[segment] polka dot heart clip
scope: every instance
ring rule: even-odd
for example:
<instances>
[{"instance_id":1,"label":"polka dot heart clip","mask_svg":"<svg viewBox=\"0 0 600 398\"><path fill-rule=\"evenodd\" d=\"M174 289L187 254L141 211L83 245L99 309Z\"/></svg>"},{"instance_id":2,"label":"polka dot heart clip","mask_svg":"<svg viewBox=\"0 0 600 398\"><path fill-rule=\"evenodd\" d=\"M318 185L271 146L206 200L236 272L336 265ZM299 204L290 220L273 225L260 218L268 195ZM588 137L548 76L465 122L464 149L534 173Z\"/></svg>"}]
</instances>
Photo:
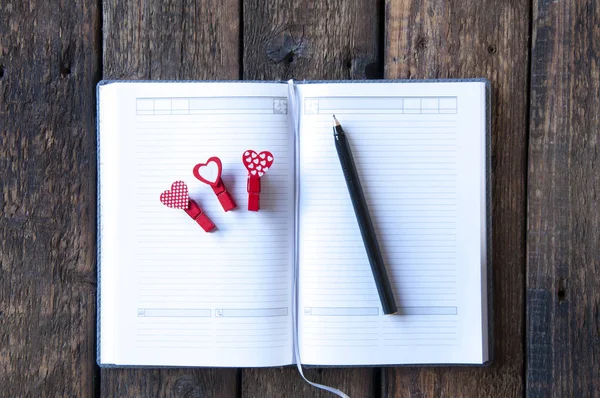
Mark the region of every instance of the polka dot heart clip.
<instances>
[{"instance_id":1,"label":"polka dot heart clip","mask_svg":"<svg viewBox=\"0 0 600 398\"><path fill-rule=\"evenodd\" d=\"M260 207L260 198L261 186L260 179L272 166L274 158L271 152L265 151L258 153L253 150L246 150L243 154L242 161L248 172L247 190L249 195L248 198L248 211L259 211Z\"/></svg>"},{"instance_id":2,"label":"polka dot heart clip","mask_svg":"<svg viewBox=\"0 0 600 398\"><path fill-rule=\"evenodd\" d=\"M171 189L163 192L160 196L160 201L166 206L171 208L182 209L203 228L205 232L210 232L214 230L215 226L208 216L203 212L196 202L189 198L189 193L187 185L182 181L176 181L171 185Z\"/></svg>"}]
</instances>

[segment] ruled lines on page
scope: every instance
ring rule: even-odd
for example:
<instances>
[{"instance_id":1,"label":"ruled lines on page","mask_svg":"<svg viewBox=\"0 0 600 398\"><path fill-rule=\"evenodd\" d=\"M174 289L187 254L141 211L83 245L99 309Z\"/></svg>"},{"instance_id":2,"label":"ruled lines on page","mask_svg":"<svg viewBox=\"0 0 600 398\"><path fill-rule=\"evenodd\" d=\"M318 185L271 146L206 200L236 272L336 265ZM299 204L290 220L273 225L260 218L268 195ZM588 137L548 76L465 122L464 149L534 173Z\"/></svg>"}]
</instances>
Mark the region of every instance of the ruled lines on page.
<instances>
[{"instance_id":1,"label":"ruled lines on page","mask_svg":"<svg viewBox=\"0 0 600 398\"><path fill-rule=\"evenodd\" d=\"M456 173L456 123L450 120L433 121L415 120L389 121L375 131L359 117L353 116L340 117L349 137L361 180L384 255L392 287L400 312L414 312L416 316L425 311L441 315L446 311L456 314ZM306 129L323 132L310 146L302 147L302 200L302 228L311 233L303 234L301 261L303 266L302 293L306 301L304 312L311 321L319 307L325 303L332 307L325 315L334 316L346 306L358 304L364 307L351 316L364 317L362 324L379 323L379 316L370 319L369 315L379 315L379 299L343 177L339 178L340 166L332 143L330 114L309 124L305 119ZM410 157L400 161L385 158L384 162L368 161L368 153L380 153L383 148L394 148L394 154L406 152ZM350 337L336 335L336 344L353 346L362 336L354 333ZM308 345L323 343L318 334L307 333L302 341ZM421 336L425 344L436 334L431 331L429 335L398 335L398 339L412 339ZM453 344L456 336L452 334L441 334L439 342ZM379 336L364 335L367 341L379 341ZM398 129L405 133L391 139ZM435 150L428 144L435 139ZM327 195L314 194L326 190ZM393 342L384 338L384 344ZM315 307L309 304L312 297Z\"/></svg>"},{"instance_id":2,"label":"ruled lines on page","mask_svg":"<svg viewBox=\"0 0 600 398\"><path fill-rule=\"evenodd\" d=\"M468 210L465 206L464 196L474 192L477 204L480 198L479 163L480 150L474 141L472 149L465 145L472 135L481 135L479 130L468 131L459 109L480 111L482 104L461 100L460 89L436 95L412 83L410 95L397 94L398 84L351 84L354 96L342 95L336 85L328 85L329 96L308 85L301 87L303 110L300 129L300 215L299 238L301 358L311 364L370 364L460 362L464 329L469 323L477 322L475 329L481 329L481 322L477 317L469 319L467 312L480 310L480 300L465 312L463 289L480 291L480 281L471 281L481 265L477 262L467 265L475 268L474 273L466 269L467 263L479 253L480 225L465 223L463 219ZM331 117L334 112L347 134L382 252L398 308L398 315L384 316L333 141ZM464 254L469 248L464 239L476 242L471 253ZM369 90L380 90L376 96L369 96ZM463 161L475 147L471 160ZM478 165L470 172L466 172L473 164ZM478 218L479 208L472 208Z\"/></svg>"},{"instance_id":3,"label":"ruled lines on page","mask_svg":"<svg viewBox=\"0 0 600 398\"><path fill-rule=\"evenodd\" d=\"M293 139L288 130L286 87L272 84L187 84L155 84L145 92L136 91L127 111L131 120L127 152L121 155L131 158L132 178L122 184L129 195L129 257L121 287L127 290L128 305L120 320L130 328L128 338L123 340L136 364L188 366L272 366L292 363L291 296L293 236ZM247 210L247 172L241 161L243 152L249 149L272 151L275 164L262 179L261 210L253 213ZM176 180L184 180L189 188L190 196L215 223L216 231L207 234L183 210L167 208L160 203L158 196ZM225 213L211 187L193 178L192 169L198 163L204 163L210 156L219 156L223 166L222 178L238 207Z\"/></svg>"}]
</instances>

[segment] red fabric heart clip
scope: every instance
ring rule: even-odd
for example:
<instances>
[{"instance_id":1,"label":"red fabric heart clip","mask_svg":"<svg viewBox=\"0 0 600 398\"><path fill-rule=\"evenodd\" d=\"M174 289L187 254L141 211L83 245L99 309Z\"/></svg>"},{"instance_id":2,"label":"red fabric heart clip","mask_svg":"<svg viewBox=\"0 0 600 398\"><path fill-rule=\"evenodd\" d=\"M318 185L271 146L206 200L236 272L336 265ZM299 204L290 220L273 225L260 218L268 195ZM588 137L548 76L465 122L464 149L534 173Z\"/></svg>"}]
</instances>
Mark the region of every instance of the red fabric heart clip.
<instances>
[{"instance_id":1,"label":"red fabric heart clip","mask_svg":"<svg viewBox=\"0 0 600 398\"><path fill-rule=\"evenodd\" d=\"M195 166L193 170L194 176L199 180L211 186L223 208L226 212L235 208L236 204L229 192L227 190L221 178L222 168L222 161L217 157L211 157L204 163L200 163Z\"/></svg>"},{"instance_id":2,"label":"red fabric heart clip","mask_svg":"<svg viewBox=\"0 0 600 398\"><path fill-rule=\"evenodd\" d=\"M271 152L265 151L258 153L253 150L246 150L242 156L242 161L248 172L247 190L249 194L248 201L248 210L253 211L258 211L260 208L260 199L259 195L261 190L260 179L272 166L274 158Z\"/></svg>"},{"instance_id":3,"label":"red fabric heart clip","mask_svg":"<svg viewBox=\"0 0 600 398\"><path fill-rule=\"evenodd\" d=\"M173 208L182 209L193 219L207 232L211 232L215 227L214 223L202 211L196 202L190 199L187 185L182 181L176 181L171 185L171 189L163 192L160 196L160 201L168 207Z\"/></svg>"}]
</instances>

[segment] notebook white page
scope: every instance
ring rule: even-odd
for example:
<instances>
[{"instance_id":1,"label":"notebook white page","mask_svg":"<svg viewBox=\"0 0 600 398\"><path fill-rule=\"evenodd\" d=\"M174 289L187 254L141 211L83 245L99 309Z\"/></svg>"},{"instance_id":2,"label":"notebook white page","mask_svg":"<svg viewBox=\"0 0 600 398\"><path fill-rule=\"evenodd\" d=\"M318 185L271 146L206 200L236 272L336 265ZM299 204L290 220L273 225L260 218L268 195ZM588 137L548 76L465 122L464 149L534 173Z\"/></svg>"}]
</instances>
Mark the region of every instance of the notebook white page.
<instances>
[{"instance_id":1,"label":"notebook white page","mask_svg":"<svg viewBox=\"0 0 600 398\"><path fill-rule=\"evenodd\" d=\"M477 82L461 83L436 82L432 83L304 84L297 85L300 106L299 151L299 340L301 361L305 364L325 365L483 363L488 359L486 270L485 169L485 84ZM382 315L381 306L335 148L332 133L332 114L336 115L349 139L399 310L398 315Z\"/></svg>"},{"instance_id":2,"label":"notebook white page","mask_svg":"<svg viewBox=\"0 0 600 398\"><path fill-rule=\"evenodd\" d=\"M100 86L99 154L100 164L100 205L101 363L121 365L186 366L272 366L290 364L293 359L291 308L294 212L294 140L288 128L286 84L254 83L145 83L116 83ZM241 161L242 153L248 149L272 151L275 159L273 166L262 179L261 211L247 211L247 172ZM159 201L159 195L176 180L183 180L189 185L190 195L218 227L215 232L206 233L183 210L168 208ZM194 164L205 162L210 156L219 156L223 164L223 181L237 202L238 208L225 214L211 188L192 177Z\"/></svg>"}]
</instances>

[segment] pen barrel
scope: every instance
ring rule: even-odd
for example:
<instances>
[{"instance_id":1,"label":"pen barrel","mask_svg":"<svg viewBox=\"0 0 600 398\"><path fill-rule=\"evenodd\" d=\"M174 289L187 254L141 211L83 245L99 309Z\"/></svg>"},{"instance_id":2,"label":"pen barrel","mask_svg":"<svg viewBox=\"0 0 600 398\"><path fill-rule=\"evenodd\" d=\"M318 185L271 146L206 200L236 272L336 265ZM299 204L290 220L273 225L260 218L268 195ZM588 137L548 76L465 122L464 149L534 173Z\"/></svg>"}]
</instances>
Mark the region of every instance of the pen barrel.
<instances>
[{"instance_id":1,"label":"pen barrel","mask_svg":"<svg viewBox=\"0 0 600 398\"><path fill-rule=\"evenodd\" d=\"M366 200L363 193L358 174L352 155L349 143L340 126L337 126L334 130L334 136L335 144L341 166L359 227L373 275L375 283L381 302L384 314L392 314L398 311L397 309L391 286L388 279L383 258L380 250L375 231L370 216Z\"/></svg>"}]
</instances>

